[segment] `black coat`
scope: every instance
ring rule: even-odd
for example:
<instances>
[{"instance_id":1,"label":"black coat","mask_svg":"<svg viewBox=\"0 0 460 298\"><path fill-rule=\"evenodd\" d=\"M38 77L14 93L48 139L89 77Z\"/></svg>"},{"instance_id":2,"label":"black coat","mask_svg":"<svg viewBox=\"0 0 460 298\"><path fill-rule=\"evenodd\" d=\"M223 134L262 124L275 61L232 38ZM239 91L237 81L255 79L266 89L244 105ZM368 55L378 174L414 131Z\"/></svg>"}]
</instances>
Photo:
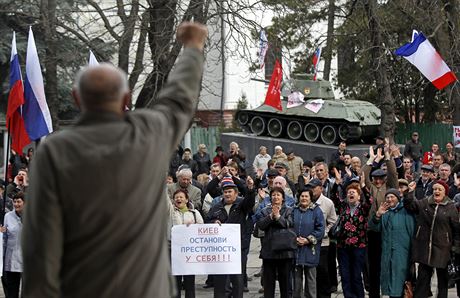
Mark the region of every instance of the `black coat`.
<instances>
[{"instance_id":1,"label":"black coat","mask_svg":"<svg viewBox=\"0 0 460 298\"><path fill-rule=\"evenodd\" d=\"M432 195L419 201L414 199L413 193L410 193L404 200L404 207L409 211L416 215L416 227L415 234L412 245L412 261L420 263L437 268L446 268L450 259L450 254L452 247L458 249L460 246L460 231L459 214L453 202L446 196L442 203L436 204Z\"/></svg>"},{"instance_id":2,"label":"black coat","mask_svg":"<svg viewBox=\"0 0 460 298\"><path fill-rule=\"evenodd\" d=\"M293 219L292 215L293 209L284 205L282 207L280 211L280 219L271 219L270 215L272 211L271 204L261 211L262 215L261 219L256 223L256 227L265 232L264 237L261 238L262 243L262 247L260 253L260 259L289 259L295 257L295 250L285 251L274 251L271 246L271 243L273 239L273 234L275 230L285 229L293 227Z\"/></svg>"}]
</instances>

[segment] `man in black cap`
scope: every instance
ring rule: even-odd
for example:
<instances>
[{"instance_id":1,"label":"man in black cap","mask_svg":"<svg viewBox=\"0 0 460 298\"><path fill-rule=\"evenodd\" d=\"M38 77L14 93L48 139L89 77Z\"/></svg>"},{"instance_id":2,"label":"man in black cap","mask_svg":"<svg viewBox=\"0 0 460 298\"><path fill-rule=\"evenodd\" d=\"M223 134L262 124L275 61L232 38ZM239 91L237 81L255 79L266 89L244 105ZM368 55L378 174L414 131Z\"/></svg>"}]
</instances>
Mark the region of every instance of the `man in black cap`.
<instances>
[{"instance_id":1,"label":"man in black cap","mask_svg":"<svg viewBox=\"0 0 460 298\"><path fill-rule=\"evenodd\" d=\"M275 169L278 171L279 175L286 179L287 184L288 182L289 187L294 195L296 194L296 190L295 183L289 179L287 175L289 168L289 167L286 163L282 162L277 162L275 165Z\"/></svg>"},{"instance_id":2,"label":"man in black cap","mask_svg":"<svg viewBox=\"0 0 460 298\"><path fill-rule=\"evenodd\" d=\"M420 200L432 194L432 186L434 179L434 170L432 166L430 165L422 165L421 168L421 175L417 182L416 183L416 188L414 194L416 199Z\"/></svg>"},{"instance_id":3,"label":"man in black cap","mask_svg":"<svg viewBox=\"0 0 460 298\"><path fill-rule=\"evenodd\" d=\"M385 194L388 189L398 187L398 177L395 162L393 158L391 158L388 149L383 144L384 140L380 145L383 145L383 149L377 149L377 156L372 145L369 150L369 159L363 168L363 172L365 176L365 182L366 186L370 191L370 196L374 199L369 216L372 217L378 208L385 200ZM381 232L368 231L368 250L369 282L369 297L372 298L380 297L380 282L381 238ZM383 163L387 168L386 172L379 168L373 170L373 165L382 165Z\"/></svg>"},{"instance_id":4,"label":"man in black cap","mask_svg":"<svg viewBox=\"0 0 460 298\"><path fill-rule=\"evenodd\" d=\"M248 188L244 188L242 197L238 197L238 188L232 176L226 176L221 179L221 187L223 191L222 199L212 207L208 214L207 222L220 224L227 223L240 224L241 228L242 252L242 268L244 268L247 261L247 254L243 253L246 233L245 228L247 219L253 208L255 203L255 193L254 184L248 184ZM243 274L237 274L233 275L214 275L214 298L227 298L226 288L227 278L229 279L232 285L232 297L237 298L242 298L244 289Z\"/></svg>"},{"instance_id":5,"label":"man in black cap","mask_svg":"<svg viewBox=\"0 0 460 298\"><path fill-rule=\"evenodd\" d=\"M317 270L317 297L331 297L331 289L328 265L328 253L330 242L328 235L328 233L337 220L337 216L333 202L323 194L323 183L318 178L314 178L305 186L313 191L313 200L320 208L323 214L325 225L325 234L321 244L320 261Z\"/></svg>"}]
</instances>

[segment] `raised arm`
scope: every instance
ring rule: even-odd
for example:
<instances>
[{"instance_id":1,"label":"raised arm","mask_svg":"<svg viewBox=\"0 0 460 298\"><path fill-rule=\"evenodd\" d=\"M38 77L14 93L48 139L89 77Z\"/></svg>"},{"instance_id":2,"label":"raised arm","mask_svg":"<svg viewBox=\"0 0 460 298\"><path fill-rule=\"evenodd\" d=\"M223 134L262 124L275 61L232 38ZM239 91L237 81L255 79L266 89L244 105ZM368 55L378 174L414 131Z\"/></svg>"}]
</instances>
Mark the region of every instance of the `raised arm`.
<instances>
[{"instance_id":1,"label":"raised arm","mask_svg":"<svg viewBox=\"0 0 460 298\"><path fill-rule=\"evenodd\" d=\"M185 23L180 25L177 31L177 37L184 45L184 50L181 56L176 63L174 68L169 75L166 83L160 92L157 100L153 107L158 124L163 126L157 127L157 131L161 131L170 136L174 136L172 139L173 143L164 145L171 145L174 149L189 127L197 105L200 90L204 59L203 54L203 49L207 34L207 29L202 25L195 23ZM161 120L166 117L166 121Z\"/></svg>"}]
</instances>

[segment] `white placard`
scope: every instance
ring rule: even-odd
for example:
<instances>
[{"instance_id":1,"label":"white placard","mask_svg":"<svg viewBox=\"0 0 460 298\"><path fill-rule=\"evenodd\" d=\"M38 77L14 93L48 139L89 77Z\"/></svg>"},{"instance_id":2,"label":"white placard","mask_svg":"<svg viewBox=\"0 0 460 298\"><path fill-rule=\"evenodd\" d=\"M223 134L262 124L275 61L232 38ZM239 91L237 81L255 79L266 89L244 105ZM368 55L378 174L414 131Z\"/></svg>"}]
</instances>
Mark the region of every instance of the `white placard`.
<instances>
[{"instance_id":1,"label":"white placard","mask_svg":"<svg viewBox=\"0 0 460 298\"><path fill-rule=\"evenodd\" d=\"M188 226L184 225L176 225L172 227L171 236L171 253L172 275L194 275L217 274L241 274L241 247L240 224L193 224Z\"/></svg>"},{"instance_id":2,"label":"white placard","mask_svg":"<svg viewBox=\"0 0 460 298\"><path fill-rule=\"evenodd\" d=\"M453 126L453 139L454 147L456 148L460 148L460 126Z\"/></svg>"}]
</instances>

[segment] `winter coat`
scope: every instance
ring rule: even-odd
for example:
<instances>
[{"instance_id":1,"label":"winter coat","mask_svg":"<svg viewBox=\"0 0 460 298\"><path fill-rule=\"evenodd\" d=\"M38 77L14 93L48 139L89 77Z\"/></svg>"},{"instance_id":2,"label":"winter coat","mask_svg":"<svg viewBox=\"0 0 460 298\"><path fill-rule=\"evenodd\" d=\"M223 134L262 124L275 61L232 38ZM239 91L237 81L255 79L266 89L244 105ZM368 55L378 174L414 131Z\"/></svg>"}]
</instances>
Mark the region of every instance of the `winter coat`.
<instances>
[{"instance_id":1,"label":"winter coat","mask_svg":"<svg viewBox=\"0 0 460 298\"><path fill-rule=\"evenodd\" d=\"M261 239L262 245L259 258L264 259L293 259L295 256L295 250L281 251L274 251L271 244L275 236L274 234L276 230L286 229L293 228L292 208L286 207L284 203L280 211L280 218L276 219L273 219L269 216L272 212L272 205L268 206L262 210L262 216L260 220L256 223L256 227L265 232L265 236Z\"/></svg>"},{"instance_id":2,"label":"winter coat","mask_svg":"<svg viewBox=\"0 0 460 298\"><path fill-rule=\"evenodd\" d=\"M437 268L446 268L450 259L450 254L452 247L458 248L460 243L459 231L460 233L459 215L454 203L446 196L441 203L436 204L432 195L422 200L415 200L413 196L413 191L404 200L404 207L409 211L416 215L416 229L415 236L412 243L412 258L414 262L420 263Z\"/></svg>"},{"instance_id":3,"label":"winter coat","mask_svg":"<svg viewBox=\"0 0 460 298\"><path fill-rule=\"evenodd\" d=\"M394 210L389 210L378 219L375 215L369 220L368 229L381 233L382 245L381 268L380 280L381 284L382 294L388 296L394 296L398 297L403 296L404 284L408 277L411 261L411 242L415 229L415 217L405 209L401 201Z\"/></svg>"},{"instance_id":4,"label":"winter coat","mask_svg":"<svg viewBox=\"0 0 460 298\"><path fill-rule=\"evenodd\" d=\"M301 236L308 239L310 242L308 245L298 246L296 253L296 265L301 265L309 267L314 267L318 266L320 258L321 242L324 235L325 227L324 218L321 210L317 204L311 204L308 208L304 209L296 206L293 211L293 218L294 230L298 236Z\"/></svg>"},{"instance_id":5,"label":"winter coat","mask_svg":"<svg viewBox=\"0 0 460 298\"><path fill-rule=\"evenodd\" d=\"M21 219L14 210L9 212L5 215L4 224L7 230L3 235L4 262L4 271L17 272L23 272L23 262L21 244L21 237L23 224Z\"/></svg>"}]
</instances>

